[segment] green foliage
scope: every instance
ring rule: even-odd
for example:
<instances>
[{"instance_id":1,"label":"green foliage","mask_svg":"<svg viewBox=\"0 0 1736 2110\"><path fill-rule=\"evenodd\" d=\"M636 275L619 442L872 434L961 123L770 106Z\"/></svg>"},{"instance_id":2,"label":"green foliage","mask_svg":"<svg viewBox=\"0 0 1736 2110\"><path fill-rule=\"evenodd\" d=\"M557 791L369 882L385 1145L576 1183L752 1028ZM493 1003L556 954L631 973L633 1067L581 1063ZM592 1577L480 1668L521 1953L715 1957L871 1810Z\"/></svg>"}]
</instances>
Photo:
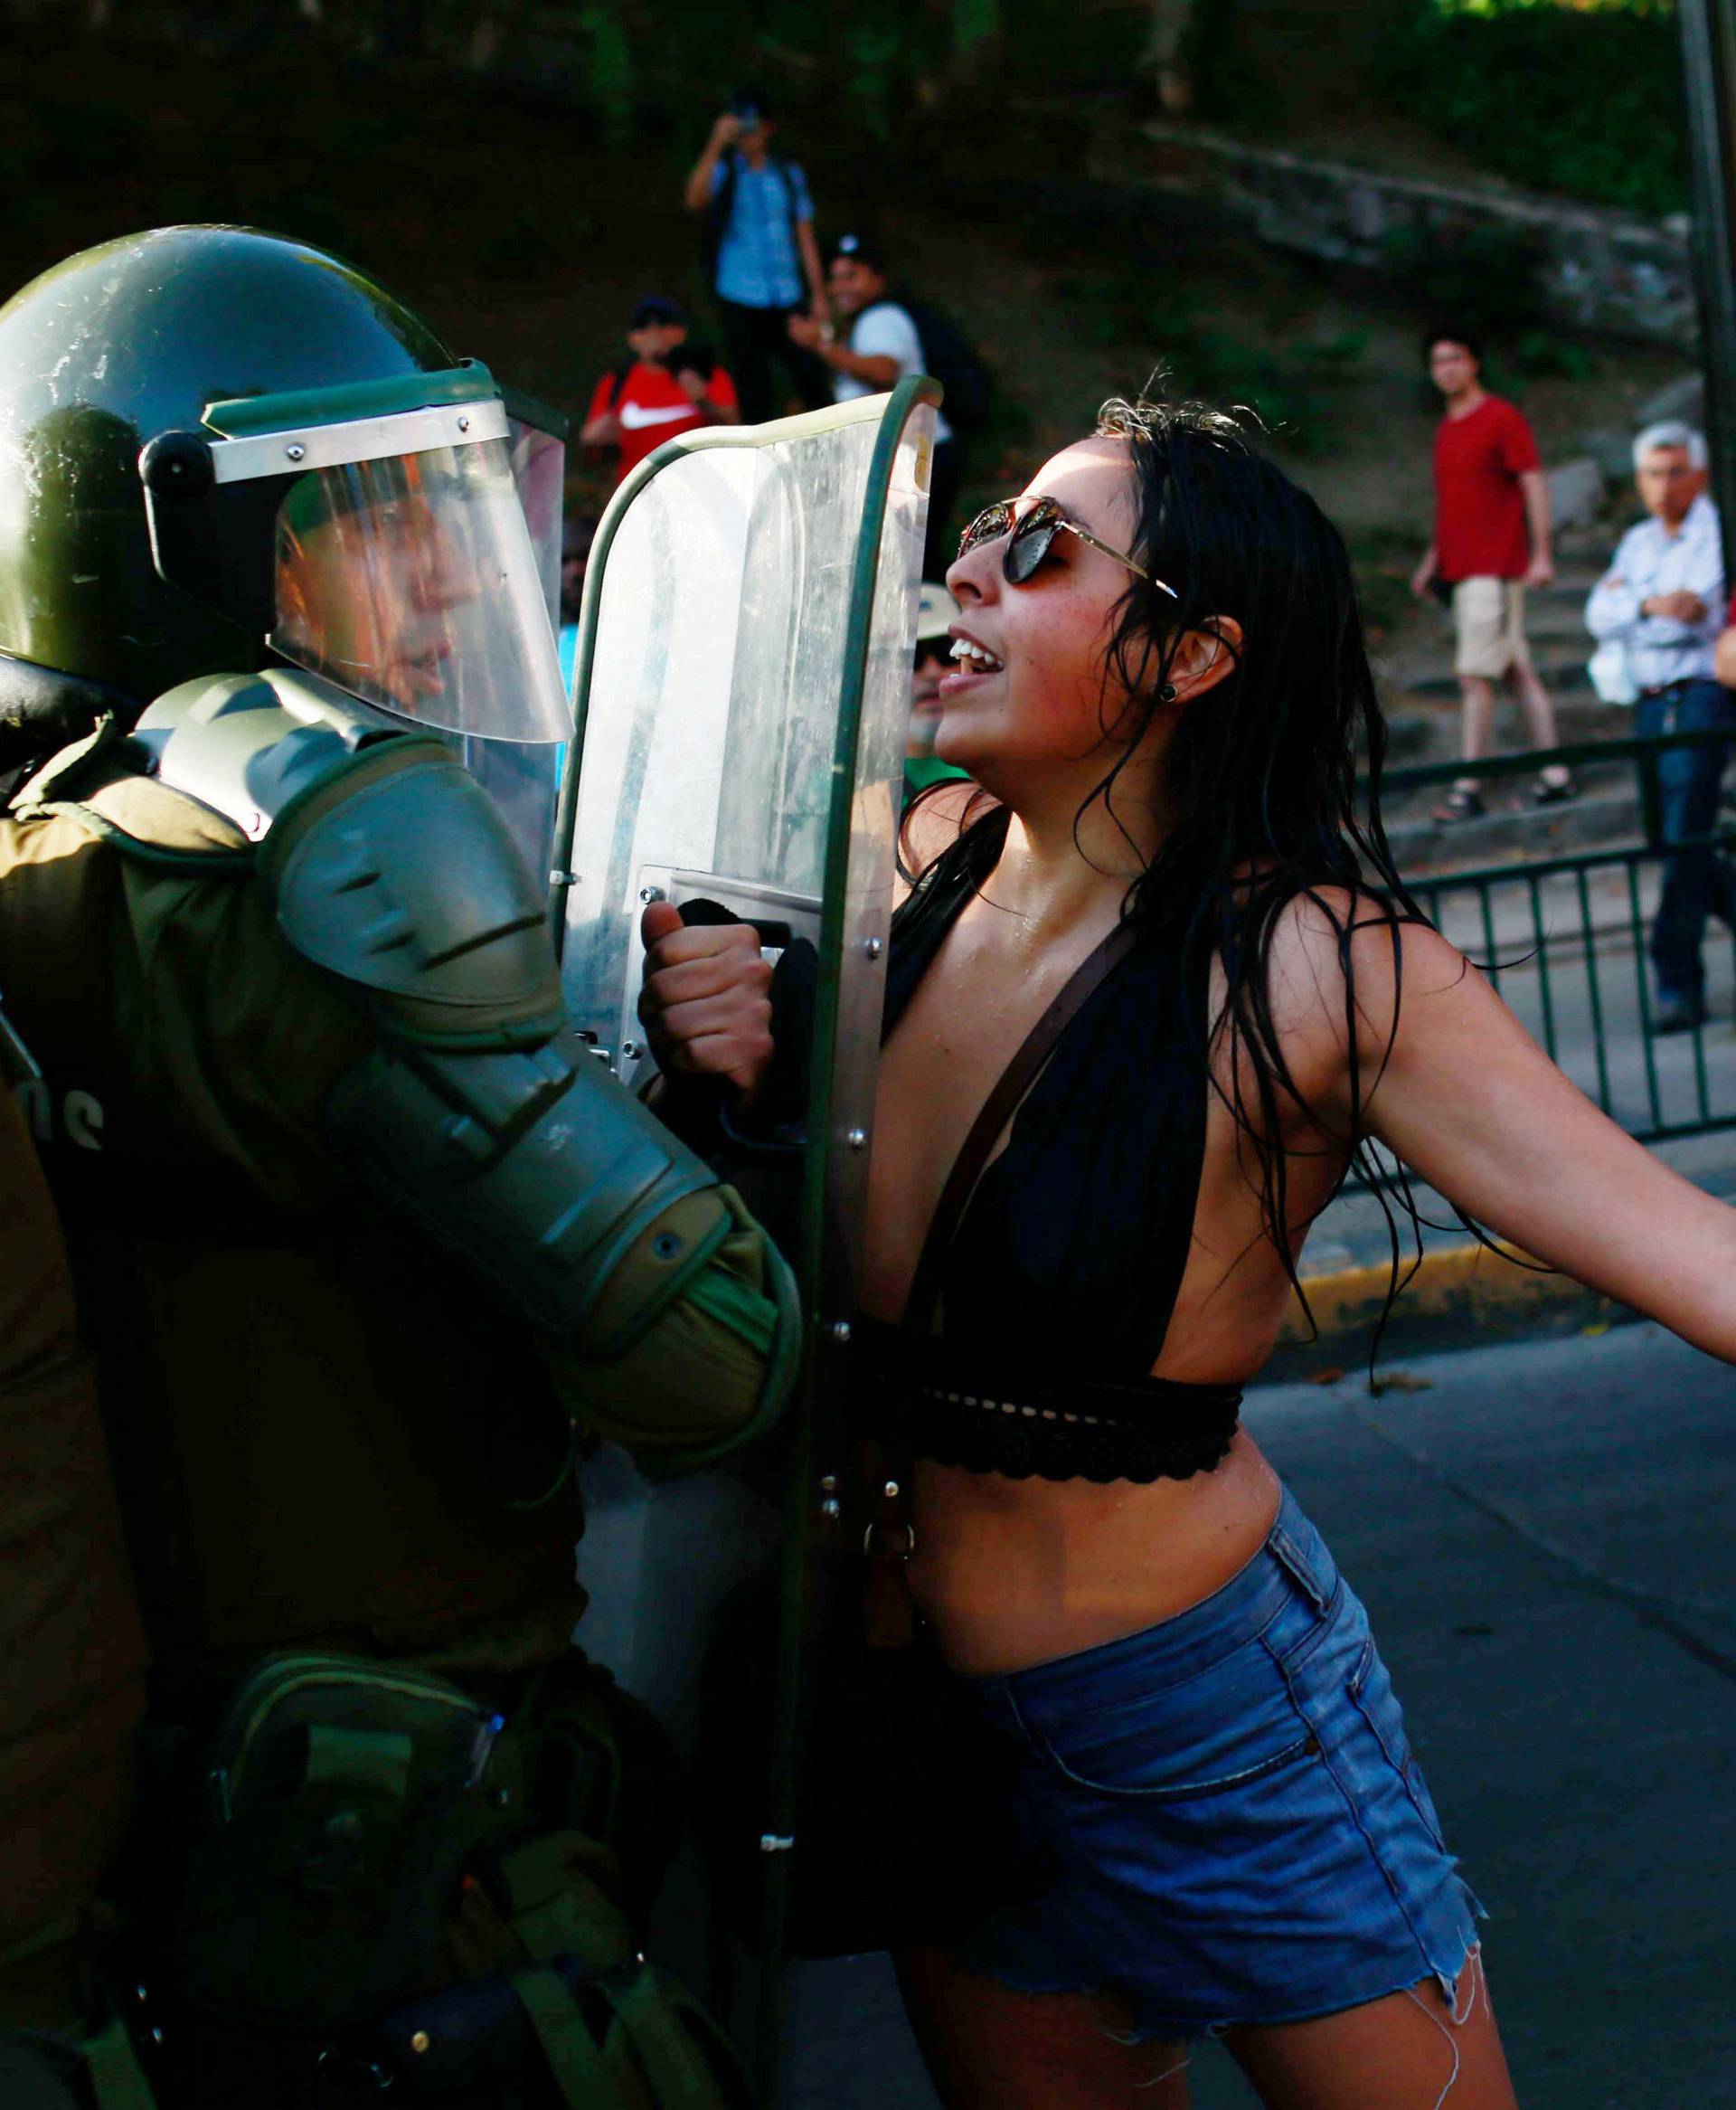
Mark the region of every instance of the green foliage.
<instances>
[{"instance_id":1,"label":"green foliage","mask_svg":"<svg viewBox=\"0 0 1736 2110\"><path fill-rule=\"evenodd\" d=\"M883 146L891 140L904 86L902 43L895 30L863 22L847 28L844 33L848 102L864 134L876 144Z\"/></svg>"},{"instance_id":2,"label":"green foliage","mask_svg":"<svg viewBox=\"0 0 1736 2110\"><path fill-rule=\"evenodd\" d=\"M1187 393L1213 402L1252 411L1273 440L1292 454L1314 454L1331 445L1335 406L1327 384L1354 371L1366 344L1363 333L1350 332L1325 340L1259 341L1215 327L1194 327L1184 322L1169 332L1164 348L1168 364Z\"/></svg>"},{"instance_id":3,"label":"green foliage","mask_svg":"<svg viewBox=\"0 0 1736 2110\"><path fill-rule=\"evenodd\" d=\"M1545 318L1541 283L1543 241L1533 230L1486 223L1461 227L1430 223L1392 229L1382 245L1384 273L1434 323L1460 326L1503 336L1514 330L1540 329Z\"/></svg>"},{"instance_id":4,"label":"green foliage","mask_svg":"<svg viewBox=\"0 0 1736 2110\"><path fill-rule=\"evenodd\" d=\"M961 52L967 52L991 38L1000 27L1000 0L952 0L951 10L955 47Z\"/></svg>"},{"instance_id":5,"label":"green foliage","mask_svg":"<svg viewBox=\"0 0 1736 2110\"><path fill-rule=\"evenodd\" d=\"M1272 439L1292 454L1312 454L1330 446L1337 410L1334 384L1354 379L1366 351L1366 333L1354 330L1318 339L1225 330L1203 308L1151 271L1137 269L1119 273L1068 274L1054 288L1074 340L1122 356L1134 345L1167 390L1220 406L1250 409ZM1165 289L1154 299L1154 285Z\"/></svg>"},{"instance_id":6,"label":"green foliage","mask_svg":"<svg viewBox=\"0 0 1736 2110\"><path fill-rule=\"evenodd\" d=\"M612 0L589 0L579 11L579 24L589 48L589 98L597 112L605 138L614 145L631 137L635 128L636 71L631 46L619 8Z\"/></svg>"},{"instance_id":7,"label":"green foliage","mask_svg":"<svg viewBox=\"0 0 1736 2110\"><path fill-rule=\"evenodd\" d=\"M1516 372L1527 378L1560 378L1580 381L1592 378L1599 370L1599 360L1584 345L1555 330L1535 330L1524 332L1513 349L1512 361Z\"/></svg>"},{"instance_id":8,"label":"green foliage","mask_svg":"<svg viewBox=\"0 0 1736 2110\"><path fill-rule=\"evenodd\" d=\"M1495 370L1496 357L1513 378L1589 379L1599 370L1596 355L1551 321L1541 286L1542 243L1527 230L1485 224L1466 228L1427 227L1394 231L1384 245L1385 270L1392 282L1405 292L1429 327L1458 326L1476 331L1504 349L1486 361L1485 381L1493 388L1505 385ZM1420 378L1419 402L1435 408L1434 390Z\"/></svg>"},{"instance_id":9,"label":"green foliage","mask_svg":"<svg viewBox=\"0 0 1736 2110\"><path fill-rule=\"evenodd\" d=\"M571 251L570 229L553 226L533 203L525 203L515 211L502 215L501 223L485 246L482 260L491 274L508 280L537 282L568 263Z\"/></svg>"},{"instance_id":10,"label":"green foliage","mask_svg":"<svg viewBox=\"0 0 1736 2110\"><path fill-rule=\"evenodd\" d=\"M1195 107L1202 118L1257 131L1282 120L1283 96L1274 74L1258 62L1259 33L1255 21L1260 0L1195 0L1182 54L1195 86Z\"/></svg>"},{"instance_id":11,"label":"green foliage","mask_svg":"<svg viewBox=\"0 0 1736 2110\"><path fill-rule=\"evenodd\" d=\"M1665 0L1593 0L1591 5L1564 5L1561 0L1423 0L1387 40L1377 64L1376 91L1495 172L1528 187L1657 214L1682 210L1686 203L1679 53L1673 8Z\"/></svg>"}]
</instances>

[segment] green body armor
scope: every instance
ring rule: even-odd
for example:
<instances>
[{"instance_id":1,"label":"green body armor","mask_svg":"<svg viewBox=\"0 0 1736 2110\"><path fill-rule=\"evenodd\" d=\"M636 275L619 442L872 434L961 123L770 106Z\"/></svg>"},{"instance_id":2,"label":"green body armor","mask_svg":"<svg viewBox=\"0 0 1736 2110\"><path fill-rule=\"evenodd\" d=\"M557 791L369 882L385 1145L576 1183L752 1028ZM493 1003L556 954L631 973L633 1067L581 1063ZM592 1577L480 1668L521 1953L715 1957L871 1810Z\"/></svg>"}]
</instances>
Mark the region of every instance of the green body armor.
<instances>
[{"instance_id":1,"label":"green body armor","mask_svg":"<svg viewBox=\"0 0 1736 2110\"><path fill-rule=\"evenodd\" d=\"M58 1253L21 1203L0 1350L0 1625L22 1674L0 1708L0 2096L161 2110L297 2109L434 2078L455 2110L547 2100L583 2110L729 2101L729 2064L636 1957L645 1902L679 1801L642 1753L599 1801L596 1717L630 1715L576 1652L574 1428L618 1439L652 1471L700 1465L755 1433L783 1404L797 1345L788 1272L732 1196L611 1081L565 1018L541 893L457 743L561 741L571 730L519 475L520 412L385 290L342 260L250 230L189 226L128 238L60 265L0 309L0 469L21 494L0 532L0 767L33 769L0 818L0 993L32 1069L8 1112L31 1129L62 1226L89 1362L80 1361ZM127 2027L88 1977L93 1930L117 1976ZM660 1824L617 1821L646 1779L658 1783Z\"/></svg>"},{"instance_id":2,"label":"green body armor","mask_svg":"<svg viewBox=\"0 0 1736 2110\"><path fill-rule=\"evenodd\" d=\"M146 714L134 739L99 735L41 771L0 837L0 940L13 1008L46 1073L35 1111L87 1290L148 1620L160 1660L191 1669L237 1669L266 1649L365 1635L373 1648L443 1659L448 1635L507 1623L509 1656L562 1643L580 1606L571 1562L579 1520L564 1482L570 1412L665 1470L704 1460L744 1435L780 1401L794 1334L774 1295L782 1265L715 1179L641 1111L565 1028L541 904L491 804L436 739L404 732L310 676L281 674L187 685ZM220 809L245 783L249 834Z\"/></svg>"}]
</instances>

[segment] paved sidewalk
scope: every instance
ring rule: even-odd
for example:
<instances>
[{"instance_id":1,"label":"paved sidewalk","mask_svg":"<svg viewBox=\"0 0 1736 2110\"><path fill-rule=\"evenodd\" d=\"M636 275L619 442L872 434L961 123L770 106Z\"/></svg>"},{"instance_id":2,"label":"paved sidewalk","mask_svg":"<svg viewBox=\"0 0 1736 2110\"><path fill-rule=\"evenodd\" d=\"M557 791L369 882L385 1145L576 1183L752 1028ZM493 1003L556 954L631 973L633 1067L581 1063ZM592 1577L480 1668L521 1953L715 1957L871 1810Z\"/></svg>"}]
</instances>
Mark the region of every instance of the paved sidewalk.
<instances>
[{"instance_id":1,"label":"paved sidewalk","mask_svg":"<svg viewBox=\"0 0 1736 2110\"><path fill-rule=\"evenodd\" d=\"M1261 1387L1249 1397L1248 1422L1320 1526L1371 1612L1450 1837L1490 1915L1486 1935L1494 1993L1524 2110L1736 2110L1736 1374L1648 1325L1596 1337L1494 1345L1407 1363L1414 1386L1372 1400L1355 1382ZM797 1976L797 2110L935 2110L881 1957L805 1968ZM1247 2110L1253 2099L1221 2050L1206 2047L1194 2062L1196 2110Z\"/></svg>"}]
</instances>

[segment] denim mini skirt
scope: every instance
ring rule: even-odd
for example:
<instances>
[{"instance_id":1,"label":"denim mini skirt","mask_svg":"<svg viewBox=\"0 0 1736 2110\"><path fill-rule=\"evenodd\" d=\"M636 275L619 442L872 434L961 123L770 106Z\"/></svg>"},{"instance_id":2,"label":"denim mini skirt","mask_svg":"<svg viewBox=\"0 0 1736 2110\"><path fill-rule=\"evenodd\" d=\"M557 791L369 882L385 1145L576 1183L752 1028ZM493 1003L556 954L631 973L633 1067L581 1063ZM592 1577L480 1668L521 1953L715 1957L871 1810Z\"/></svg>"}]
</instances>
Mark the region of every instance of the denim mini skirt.
<instances>
[{"instance_id":1,"label":"denim mini skirt","mask_svg":"<svg viewBox=\"0 0 1736 2110\"><path fill-rule=\"evenodd\" d=\"M1024 1992L1107 1990L1126 1999L1135 2039L1185 2039L1232 2028L1297 2020L1357 2005L1434 1977L1449 2001L1476 1941L1479 1907L1457 1873L1362 1604L1341 1579L1321 1539L1286 1490L1273 1528L1257 1557L1211 1598L1143 1632L1017 1673L964 1681L1010 1782L1010 1854L1029 1881L1016 1903L995 1907L960 1946L959 1961Z\"/></svg>"}]
</instances>

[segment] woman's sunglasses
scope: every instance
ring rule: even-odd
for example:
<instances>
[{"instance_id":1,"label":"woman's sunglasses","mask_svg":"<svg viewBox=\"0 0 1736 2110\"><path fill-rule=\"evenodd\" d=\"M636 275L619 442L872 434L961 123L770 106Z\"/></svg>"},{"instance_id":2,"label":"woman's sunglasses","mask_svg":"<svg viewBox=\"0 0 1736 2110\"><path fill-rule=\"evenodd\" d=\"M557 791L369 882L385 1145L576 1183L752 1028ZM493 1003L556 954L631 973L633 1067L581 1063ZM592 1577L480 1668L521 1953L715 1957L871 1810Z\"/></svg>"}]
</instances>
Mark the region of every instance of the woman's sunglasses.
<instances>
[{"instance_id":1,"label":"woman's sunglasses","mask_svg":"<svg viewBox=\"0 0 1736 2110\"><path fill-rule=\"evenodd\" d=\"M1007 537L1002 562L1003 575L1009 584L1021 585L1031 578L1047 555L1058 533L1066 530L1146 580L1173 599L1179 599L1177 591L1129 555L1110 546L1065 515L1058 501L1043 496L1033 501L1005 500L987 507L967 525L960 538L958 557L989 542ZM1028 503L1029 509L1021 516L1017 508Z\"/></svg>"}]
</instances>

